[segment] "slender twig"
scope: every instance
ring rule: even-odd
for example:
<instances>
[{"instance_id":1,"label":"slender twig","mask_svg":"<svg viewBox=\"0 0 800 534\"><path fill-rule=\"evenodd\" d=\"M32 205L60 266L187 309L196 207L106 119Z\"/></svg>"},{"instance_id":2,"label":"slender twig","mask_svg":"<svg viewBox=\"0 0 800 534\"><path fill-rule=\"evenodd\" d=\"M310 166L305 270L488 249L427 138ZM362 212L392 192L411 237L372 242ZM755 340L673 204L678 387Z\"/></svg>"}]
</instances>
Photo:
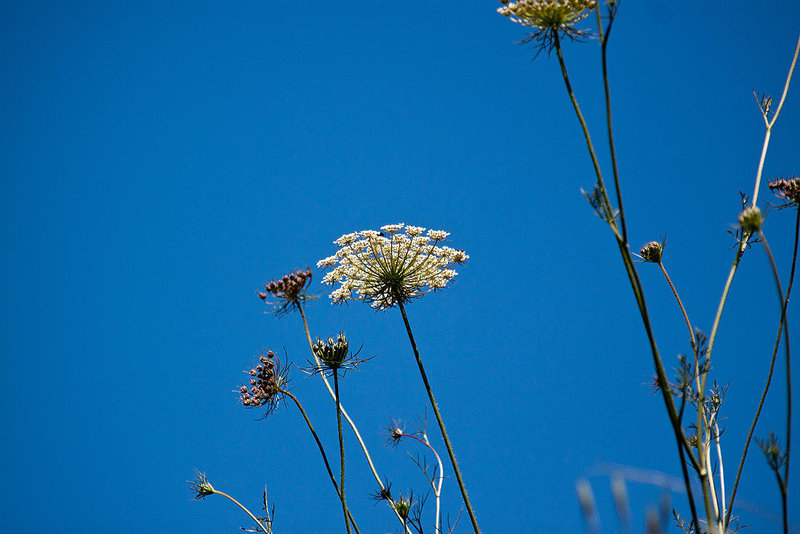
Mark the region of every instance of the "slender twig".
<instances>
[{"instance_id":1,"label":"slender twig","mask_svg":"<svg viewBox=\"0 0 800 534\"><path fill-rule=\"evenodd\" d=\"M343 406L339 403L339 411L345 418L351 427L360 445L372 473L381 490L386 490L385 485L378 474L364 441L356 425ZM302 319L307 340L311 353L315 360L316 365L320 367L321 363L313 349L313 344L307 319L302 305L298 305L298 309ZM335 400L338 398L324 373L319 374L331 397ZM390 507L404 528L404 532L409 533L406 523L394 508L390 504Z\"/></svg>"},{"instance_id":2,"label":"slender twig","mask_svg":"<svg viewBox=\"0 0 800 534\"><path fill-rule=\"evenodd\" d=\"M751 205L755 206L757 201L764 162L772 130L779 116L785 101L798 57L798 53L800 53L800 36L798 41L785 83L779 105L771 119L766 125L765 137L759 162L756 179L752 203ZM766 113L762 110L764 114L766 120Z\"/></svg>"},{"instance_id":3,"label":"slender twig","mask_svg":"<svg viewBox=\"0 0 800 534\"><path fill-rule=\"evenodd\" d=\"M270 534L271 530L268 530L256 516L251 513L248 509L231 496L221 491L214 489L214 493L222 496L228 499L239 507L262 529L265 534Z\"/></svg>"},{"instance_id":4,"label":"slender twig","mask_svg":"<svg viewBox=\"0 0 800 534\"><path fill-rule=\"evenodd\" d=\"M404 306L401 299L397 299L398 306L400 310L422 379L442 434L443 440L446 446L462 496L470 518L475 534L479 534L480 530L465 487L443 420L441 416L423 365Z\"/></svg>"},{"instance_id":5,"label":"slender twig","mask_svg":"<svg viewBox=\"0 0 800 534\"><path fill-rule=\"evenodd\" d=\"M298 399L290 392L284 389L279 389L280 393L287 396L293 400L301 413L307 425L315 440L319 449L331 481L337 494L342 501L343 498L331 468L323 446L307 414ZM348 510L348 516L357 534L361 534L352 515Z\"/></svg>"}]
</instances>

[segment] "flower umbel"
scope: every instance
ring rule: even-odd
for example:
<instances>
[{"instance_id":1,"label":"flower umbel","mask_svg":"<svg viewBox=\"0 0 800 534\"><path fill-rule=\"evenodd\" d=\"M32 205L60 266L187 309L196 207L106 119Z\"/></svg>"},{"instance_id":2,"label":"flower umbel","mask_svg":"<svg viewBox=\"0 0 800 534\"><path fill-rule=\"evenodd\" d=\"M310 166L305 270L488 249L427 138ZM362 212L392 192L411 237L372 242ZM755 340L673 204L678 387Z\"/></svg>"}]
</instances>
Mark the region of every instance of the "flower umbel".
<instances>
[{"instance_id":1,"label":"flower umbel","mask_svg":"<svg viewBox=\"0 0 800 534\"><path fill-rule=\"evenodd\" d=\"M400 224L382 226L381 232L369 230L347 234L333 242L340 247L335 255L319 261L316 265L321 268L333 267L332 271L325 275L322 282L329 285L342 284L329 295L335 304L351 300L363 300L369 302L373 308L384 310L444 287L458 273L450 267L464 263L469 257L464 251L437 245L450 234L437 230L428 230L424 236L425 228Z\"/></svg>"},{"instance_id":2,"label":"flower umbel","mask_svg":"<svg viewBox=\"0 0 800 534\"><path fill-rule=\"evenodd\" d=\"M249 386L241 385L239 391L241 404L248 408L266 407L265 417L275 410L284 396L282 390L288 383L288 367L283 367L280 361L271 350L259 356L259 364L247 372L250 376Z\"/></svg>"},{"instance_id":3,"label":"flower umbel","mask_svg":"<svg viewBox=\"0 0 800 534\"><path fill-rule=\"evenodd\" d=\"M768 183L769 187L775 195L787 202L784 205L779 207L800 206L800 177L793 177L786 179L781 179Z\"/></svg>"},{"instance_id":4,"label":"flower umbel","mask_svg":"<svg viewBox=\"0 0 800 534\"><path fill-rule=\"evenodd\" d=\"M304 301L313 299L315 297L305 292L311 281L313 275L309 267L308 269L295 271L277 280L273 280L264 286L266 292L257 292L258 296L266 303L273 305L275 314L279 316L289 314L300 306ZM277 298L278 302L271 302L267 301L270 295Z\"/></svg>"},{"instance_id":5,"label":"flower umbel","mask_svg":"<svg viewBox=\"0 0 800 534\"><path fill-rule=\"evenodd\" d=\"M503 15L513 22L536 29L523 43L535 42L540 51L544 50L549 54L556 45L559 34L574 40L589 36L586 31L577 29L573 26L587 17L597 4L596 0L520 0L516 2L510 2L506 0L500 0L504 5L496 10L499 14Z\"/></svg>"},{"instance_id":6,"label":"flower umbel","mask_svg":"<svg viewBox=\"0 0 800 534\"><path fill-rule=\"evenodd\" d=\"M644 262L660 263L662 258L664 243L662 242L652 241L647 243L640 248L639 255Z\"/></svg>"}]
</instances>

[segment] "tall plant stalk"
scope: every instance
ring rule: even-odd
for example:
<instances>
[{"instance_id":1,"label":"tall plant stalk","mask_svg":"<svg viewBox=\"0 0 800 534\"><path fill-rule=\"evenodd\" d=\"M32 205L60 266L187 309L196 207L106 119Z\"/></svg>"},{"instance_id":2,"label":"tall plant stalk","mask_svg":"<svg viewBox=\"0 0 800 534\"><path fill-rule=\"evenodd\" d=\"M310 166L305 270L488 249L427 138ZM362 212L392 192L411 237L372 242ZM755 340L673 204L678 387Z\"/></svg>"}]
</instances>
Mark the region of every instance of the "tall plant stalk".
<instances>
[{"instance_id":1,"label":"tall plant stalk","mask_svg":"<svg viewBox=\"0 0 800 534\"><path fill-rule=\"evenodd\" d=\"M475 533L479 534L480 530L461 475L455 455L436 401L421 359L405 309L402 300L398 299L397 303L400 310L423 382L430 401L446 447L463 499Z\"/></svg>"}]
</instances>

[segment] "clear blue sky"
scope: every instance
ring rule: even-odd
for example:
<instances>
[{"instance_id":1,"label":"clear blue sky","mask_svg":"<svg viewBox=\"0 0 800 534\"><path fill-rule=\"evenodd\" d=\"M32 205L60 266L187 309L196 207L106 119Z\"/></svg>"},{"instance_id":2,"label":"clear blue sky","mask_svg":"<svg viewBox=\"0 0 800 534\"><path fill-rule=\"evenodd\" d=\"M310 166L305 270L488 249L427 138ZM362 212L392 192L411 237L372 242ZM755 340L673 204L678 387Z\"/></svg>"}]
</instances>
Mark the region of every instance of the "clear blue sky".
<instances>
[{"instance_id":1,"label":"clear blue sky","mask_svg":"<svg viewBox=\"0 0 800 534\"><path fill-rule=\"evenodd\" d=\"M184 483L198 467L219 487L256 509L265 483L277 507L276 533L325 533L341 531L340 509L303 421L291 405L262 421L239 405L234 390L263 346L303 365L308 354L298 316L274 319L254 293L264 282L334 253L333 241L343 233L401 222L451 231L451 245L471 254L452 287L409 305L411 319L483 532L580 532L583 527L573 491L576 478L588 477L596 491L606 533L616 529L604 466L611 464L680 475L663 403L647 386L653 363L612 236L578 192L593 185L592 171L555 62L514 43L526 33L494 12L494 2L343 2L5 2L0 19L0 222L2 306L0 396L0 514L5 532L220 533L248 524L245 517L220 497L192 503ZM666 262L696 324L708 332L733 254L729 234L739 209L739 190L751 192L764 129L751 90L779 95L800 29L800 4L786 0L755 7L752 2L623 2L609 49L620 167L633 246L667 235ZM361 303L332 308L317 274L313 288L323 296L307 308L314 335L345 331L373 360L345 378L342 400L358 423L382 472L400 489L424 487L405 454L415 447L385 448L382 427L392 418L413 422L425 413L426 401L397 309L377 314ZM763 382L778 316L774 287L761 246L745 255L720 329L713 376L730 387L725 409L725 470L732 473ZM682 318L655 266L640 266L661 350L669 367L688 346ZM739 510L753 533L778 531L765 515L779 513L777 487L759 451L752 452L738 501L761 513ZM565 46L568 66L599 146L603 147L598 48L590 43ZM765 169L766 177L799 173L800 82L797 78L774 134ZM349 501L365 534L396 531L392 514L366 497L375 487L349 435ZM336 449L334 408L317 379L294 372L293 384L332 453ZM785 277L790 257L792 214L773 210L764 226ZM785 376L781 363L757 433L783 431ZM646 508L660 493L649 484L629 484L637 532ZM456 514L461 500L453 479L445 483L444 511ZM800 510L800 477L793 469L789 509Z\"/></svg>"}]
</instances>

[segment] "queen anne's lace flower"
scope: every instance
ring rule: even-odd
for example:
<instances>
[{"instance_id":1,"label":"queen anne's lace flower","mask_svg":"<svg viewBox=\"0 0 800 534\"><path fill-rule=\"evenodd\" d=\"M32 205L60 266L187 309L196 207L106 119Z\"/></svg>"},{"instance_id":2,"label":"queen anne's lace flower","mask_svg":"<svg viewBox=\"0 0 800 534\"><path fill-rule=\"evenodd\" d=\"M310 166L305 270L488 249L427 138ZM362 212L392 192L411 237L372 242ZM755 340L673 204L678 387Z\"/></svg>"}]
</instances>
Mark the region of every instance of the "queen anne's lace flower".
<instances>
[{"instance_id":1,"label":"queen anne's lace flower","mask_svg":"<svg viewBox=\"0 0 800 534\"><path fill-rule=\"evenodd\" d=\"M424 235L425 228L405 225L401 223L383 226L381 232L369 230L347 234L333 242L340 247L335 255L318 261L317 268L334 268L323 277L323 283L330 285L341 284L329 294L334 304L352 300L365 300L374 308L383 310L420 296L431 291L444 288L457 273L451 267L465 262L469 257L464 251L437 245L450 234L439 230L430 230Z\"/></svg>"},{"instance_id":2,"label":"queen anne's lace flower","mask_svg":"<svg viewBox=\"0 0 800 534\"><path fill-rule=\"evenodd\" d=\"M574 28L576 24L586 18L597 5L597 0L520 0L514 3L507 0L499 0L504 5L496 11L514 22L534 30L522 43L534 43L534 47L549 54L557 46L562 36L573 40L580 40L590 35L587 31Z\"/></svg>"},{"instance_id":3,"label":"queen anne's lace flower","mask_svg":"<svg viewBox=\"0 0 800 534\"><path fill-rule=\"evenodd\" d=\"M520 0L516 2L500 0L504 5L496 10L502 15L519 24L530 27L556 29L561 29L566 26L570 26L584 19L597 4L596 0Z\"/></svg>"}]
</instances>

